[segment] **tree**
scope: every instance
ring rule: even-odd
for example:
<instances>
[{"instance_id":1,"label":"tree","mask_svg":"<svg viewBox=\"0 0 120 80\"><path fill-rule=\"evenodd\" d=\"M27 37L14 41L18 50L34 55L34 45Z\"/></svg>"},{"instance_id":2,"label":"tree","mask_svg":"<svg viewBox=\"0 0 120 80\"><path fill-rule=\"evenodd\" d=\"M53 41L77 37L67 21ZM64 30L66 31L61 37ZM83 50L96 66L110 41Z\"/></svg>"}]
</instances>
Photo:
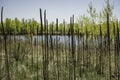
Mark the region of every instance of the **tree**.
<instances>
[{"instance_id":1,"label":"tree","mask_svg":"<svg viewBox=\"0 0 120 80\"><path fill-rule=\"evenodd\" d=\"M109 0L105 0L105 2L106 6L104 7L102 12L103 20L106 21L107 15L108 12L109 16L110 20L113 15L114 5L110 3L110 1Z\"/></svg>"},{"instance_id":2,"label":"tree","mask_svg":"<svg viewBox=\"0 0 120 80\"><path fill-rule=\"evenodd\" d=\"M96 8L94 8L92 2L90 2L89 7L87 11L89 14L92 20L92 23L95 23L96 17L97 17Z\"/></svg>"},{"instance_id":3,"label":"tree","mask_svg":"<svg viewBox=\"0 0 120 80\"><path fill-rule=\"evenodd\" d=\"M62 23L60 23L58 29L59 32L62 33L64 28L64 27Z\"/></svg>"},{"instance_id":4,"label":"tree","mask_svg":"<svg viewBox=\"0 0 120 80\"><path fill-rule=\"evenodd\" d=\"M77 18L77 22L79 26L79 27L81 33L85 33L86 31L86 27L91 27L90 26L91 22L89 18L89 17L86 16L86 15L82 15ZM91 28L89 28L89 29L90 29ZM91 30L91 32L92 32L92 31Z\"/></svg>"},{"instance_id":5,"label":"tree","mask_svg":"<svg viewBox=\"0 0 120 80\"><path fill-rule=\"evenodd\" d=\"M16 17L14 20L16 29L15 30L18 34L20 31L20 26L21 28L20 23L20 22Z\"/></svg>"},{"instance_id":6,"label":"tree","mask_svg":"<svg viewBox=\"0 0 120 80\"><path fill-rule=\"evenodd\" d=\"M78 33L79 27L78 23L75 23L74 25L74 29L75 33Z\"/></svg>"},{"instance_id":7,"label":"tree","mask_svg":"<svg viewBox=\"0 0 120 80\"><path fill-rule=\"evenodd\" d=\"M91 21L90 19L90 23L88 27L89 27L92 32L91 34L95 34L96 27L95 26L97 21L96 17L97 19L97 15L96 10L93 6L92 2L90 2L89 7L87 11L89 13ZM91 27L92 26L94 27Z\"/></svg>"},{"instance_id":8,"label":"tree","mask_svg":"<svg viewBox=\"0 0 120 80\"><path fill-rule=\"evenodd\" d=\"M6 32L10 33L11 31L11 19L7 18L6 17L5 24L5 32Z\"/></svg>"},{"instance_id":9,"label":"tree","mask_svg":"<svg viewBox=\"0 0 120 80\"><path fill-rule=\"evenodd\" d=\"M49 27L48 32L53 33L55 31L54 26L54 22L53 22L49 24Z\"/></svg>"}]
</instances>

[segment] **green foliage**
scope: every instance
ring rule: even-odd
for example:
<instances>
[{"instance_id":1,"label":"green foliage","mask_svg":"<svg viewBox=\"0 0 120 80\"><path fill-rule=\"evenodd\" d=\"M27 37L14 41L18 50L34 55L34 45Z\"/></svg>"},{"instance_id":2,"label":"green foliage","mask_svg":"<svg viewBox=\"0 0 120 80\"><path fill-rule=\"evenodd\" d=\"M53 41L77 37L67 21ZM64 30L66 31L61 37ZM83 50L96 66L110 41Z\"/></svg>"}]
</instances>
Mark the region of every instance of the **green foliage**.
<instances>
[{"instance_id":1,"label":"green foliage","mask_svg":"<svg viewBox=\"0 0 120 80\"><path fill-rule=\"evenodd\" d=\"M110 23L110 32L112 37L113 35L113 31L114 27L113 24L114 22L115 26L117 26L116 24L117 18L113 16L113 12L114 6L115 5L111 4L109 0L105 0L105 6L101 11L97 13L96 8L95 9L92 2L91 1L89 5L88 4L88 8L87 11L89 15L85 15L85 14L80 16L77 18L77 22L74 23L74 32L77 33L78 33L79 30L79 33L85 34L86 30L87 27L89 35L98 35L99 33L99 27L101 24L101 27L103 35L106 35L107 28L105 27L107 27L107 23L106 22L107 18L106 14L109 13L110 20L109 25ZM28 34L33 33L31 34L36 34L37 32L37 27L38 29L39 34L41 30L41 28L40 23L33 19L29 19L27 20L23 18L24 19L20 20L18 18L12 19L14 20L7 18L6 18L4 22L5 30L6 33L9 33L14 34L12 33L19 34L24 34L22 33ZM48 33L56 33L63 34L64 32L64 24L62 23L58 23L58 32L56 32L56 23L53 22L48 24ZM70 25L71 24L67 23L65 25L65 34L69 33L70 29ZM0 23L0 35L2 32L2 28ZM118 24L119 26L117 27L120 27L120 22ZM43 25L43 30L45 29ZM42 32L45 33L45 31Z\"/></svg>"},{"instance_id":2,"label":"green foliage","mask_svg":"<svg viewBox=\"0 0 120 80\"><path fill-rule=\"evenodd\" d=\"M63 31L64 27L62 23L60 23L58 29L59 32L62 33L63 33Z\"/></svg>"}]
</instances>

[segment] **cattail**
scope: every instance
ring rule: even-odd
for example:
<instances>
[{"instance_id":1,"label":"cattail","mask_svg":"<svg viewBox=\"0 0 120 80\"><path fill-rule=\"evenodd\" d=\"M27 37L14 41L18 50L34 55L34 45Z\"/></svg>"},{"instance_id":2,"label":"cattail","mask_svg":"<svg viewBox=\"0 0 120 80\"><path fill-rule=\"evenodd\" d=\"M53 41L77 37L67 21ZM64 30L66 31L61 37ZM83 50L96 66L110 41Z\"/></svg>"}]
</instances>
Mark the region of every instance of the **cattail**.
<instances>
[{"instance_id":1,"label":"cattail","mask_svg":"<svg viewBox=\"0 0 120 80\"><path fill-rule=\"evenodd\" d=\"M43 65L44 63L43 67L43 71L44 75L43 73L44 80L48 80L47 79L46 75L47 77L46 72L47 74L46 69L46 33L44 39L45 40L44 45L45 45L44 47L45 49L44 48L44 53L43 57L44 55ZM44 31L45 31L46 25L46 11L44 11ZM45 32L44 32L44 33L45 33Z\"/></svg>"},{"instance_id":2,"label":"cattail","mask_svg":"<svg viewBox=\"0 0 120 80\"><path fill-rule=\"evenodd\" d=\"M65 20L63 20L64 32L64 36L65 34L65 30L66 32L65 27Z\"/></svg>"},{"instance_id":3,"label":"cattail","mask_svg":"<svg viewBox=\"0 0 120 80\"><path fill-rule=\"evenodd\" d=\"M58 32L58 17L56 20L56 32Z\"/></svg>"},{"instance_id":4,"label":"cattail","mask_svg":"<svg viewBox=\"0 0 120 80\"><path fill-rule=\"evenodd\" d=\"M89 63L89 59L88 46L88 30L86 26L86 41L85 39L86 43L86 50L87 54L86 52L87 56L86 54L87 60L86 59L87 63L87 65L86 63L88 69Z\"/></svg>"},{"instance_id":5,"label":"cattail","mask_svg":"<svg viewBox=\"0 0 120 80\"><path fill-rule=\"evenodd\" d=\"M42 44L41 48L42 52L41 50L42 54L43 66L43 78L45 73L44 70L44 64L45 66L44 61L44 55L43 44L44 46L43 41L43 27L42 14L42 9L40 7L40 20L41 32L40 30L41 34L41 40Z\"/></svg>"},{"instance_id":6,"label":"cattail","mask_svg":"<svg viewBox=\"0 0 120 80\"><path fill-rule=\"evenodd\" d=\"M82 59L83 66L82 64L83 67L85 64L85 44L84 40L85 42L84 36L83 34L83 38L82 41L83 39L82 44L82 57L83 61ZM84 72L84 69L81 71Z\"/></svg>"},{"instance_id":7,"label":"cattail","mask_svg":"<svg viewBox=\"0 0 120 80\"><path fill-rule=\"evenodd\" d=\"M73 15L70 20L70 24L71 32L71 45L72 53L72 57L73 69L73 80L76 80L76 71L75 73L76 69L75 71L76 63L75 52L75 48L74 50L75 46L74 43L75 45L74 40L74 15Z\"/></svg>"},{"instance_id":8,"label":"cattail","mask_svg":"<svg viewBox=\"0 0 120 80\"><path fill-rule=\"evenodd\" d=\"M44 12L44 23L45 31L44 29L45 33L45 54L44 55L45 59L43 69L44 72L45 70L44 75L44 80L49 80L49 79L48 76L49 78L48 73L48 59L47 46L48 42L47 44L47 33L46 35L47 31L46 33L47 28L47 24L46 15L46 9Z\"/></svg>"},{"instance_id":9,"label":"cattail","mask_svg":"<svg viewBox=\"0 0 120 80\"><path fill-rule=\"evenodd\" d=\"M46 26L47 28L46 23L46 9L44 12L44 31L46 34Z\"/></svg>"},{"instance_id":10,"label":"cattail","mask_svg":"<svg viewBox=\"0 0 120 80\"><path fill-rule=\"evenodd\" d=\"M108 51L109 57L108 55L109 59L109 80L111 80L111 59L110 46L110 30L109 17L109 12L107 12L107 37L108 47Z\"/></svg>"},{"instance_id":11,"label":"cattail","mask_svg":"<svg viewBox=\"0 0 120 80\"><path fill-rule=\"evenodd\" d=\"M104 61L102 60L103 58L102 46L102 35L101 24L100 27L100 34L99 32L100 40L100 47L99 45L100 51L99 59L100 63L100 69L99 70L101 75L103 72L103 63L102 62Z\"/></svg>"},{"instance_id":12,"label":"cattail","mask_svg":"<svg viewBox=\"0 0 120 80\"><path fill-rule=\"evenodd\" d=\"M31 44L31 49L32 47L31 51L32 49L31 53L32 57L31 55L31 60L32 64L31 62L32 66L32 70L33 68L33 64L34 66L33 61L34 61L33 54L34 56L33 52L34 54L33 47L33 43L32 45L33 40L32 29L31 25L30 27L30 38L31 42L30 40Z\"/></svg>"},{"instance_id":13,"label":"cattail","mask_svg":"<svg viewBox=\"0 0 120 80\"><path fill-rule=\"evenodd\" d=\"M57 80L59 80L59 64L58 57L59 59L58 54L58 36L56 34L56 48L57 60ZM56 19L56 32L58 32L58 19Z\"/></svg>"},{"instance_id":14,"label":"cattail","mask_svg":"<svg viewBox=\"0 0 120 80\"><path fill-rule=\"evenodd\" d=\"M117 39L116 30L115 23L113 23L113 28L114 40L114 59L115 63L114 61L115 67L115 73L117 73L117 41L116 37Z\"/></svg>"},{"instance_id":15,"label":"cattail","mask_svg":"<svg viewBox=\"0 0 120 80\"><path fill-rule=\"evenodd\" d=\"M50 27L50 31L52 31L50 34L50 38L51 46L52 53L51 54L51 59L52 57L54 61L54 44L53 43L54 41L52 37L53 32L53 22L52 24L52 30Z\"/></svg>"},{"instance_id":16,"label":"cattail","mask_svg":"<svg viewBox=\"0 0 120 80\"><path fill-rule=\"evenodd\" d=\"M77 63L79 67L80 72L79 73L80 78L81 76L81 72L82 74L81 69L81 62L82 58L81 60L82 56L80 52L81 51L80 48L80 38L79 31L79 27L78 29L78 34L77 32L78 42L77 40L78 43L77 48L78 46L77 51Z\"/></svg>"},{"instance_id":17,"label":"cattail","mask_svg":"<svg viewBox=\"0 0 120 80\"><path fill-rule=\"evenodd\" d=\"M39 80L39 75L38 64L38 60L39 56L38 58L39 54L38 44L37 47L37 80ZM37 27L37 45L38 43L38 25Z\"/></svg>"},{"instance_id":18,"label":"cattail","mask_svg":"<svg viewBox=\"0 0 120 80\"><path fill-rule=\"evenodd\" d=\"M49 73L48 69L49 63L49 55L48 57L49 53L49 49L48 40L48 20L46 20L46 25L47 33L46 38L46 42L47 50L46 48L47 52L46 57L47 61L46 65L47 63L47 80L49 80Z\"/></svg>"},{"instance_id":19,"label":"cattail","mask_svg":"<svg viewBox=\"0 0 120 80\"><path fill-rule=\"evenodd\" d=\"M42 15L42 9L40 7L40 19L41 31L41 36L43 31L43 26Z\"/></svg>"},{"instance_id":20,"label":"cattail","mask_svg":"<svg viewBox=\"0 0 120 80\"><path fill-rule=\"evenodd\" d=\"M66 32L65 27L65 20L63 20L64 32L64 42L65 40L64 50L66 57L66 68L67 66L67 60L68 62L67 58L68 60L68 55L66 49L67 49L66 46L67 46L66 39L67 38L66 35L65 30Z\"/></svg>"},{"instance_id":21,"label":"cattail","mask_svg":"<svg viewBox=\"0 0 120 80\"><path fill-rule=\"evenodd\" d=\"M70 52L71 54L70 42L70 32L68 34L69 41L68 46L69 44L69 55L68 53L69 59L69 72L68 70L69 74L69 80L71 80L71 60L70 62L71 57ZM70 31L70 27L69 30Z\"/></svg>"},{"instance_id":22,"label":"cattail","mask_svg":"<svg viewBox=\"0 0 120 80\"><path fill-rule=\"evenodd\" d=\"M3 6L1 9L1 21L2 29L3 33L2 31L4 37L4 41L5 49L5 61L6 69L6 73L7 75L6 80L11 80L10 76L9 63L8 57L7 46L7 34L6 36L5 31L3 23Z\"/></svg>"},{"instance_id":23,"label":"cattail","mask_svg":"<svg viewBox=\"0 0 120 80\"><path fill-rule=\"evenodd\" d=\"M120 46L119 48L120 43L119 38L119 31L118 24L118 20L117 22L117 28L116 32L117 30L116 39L117 37L116 42L117 42L116 45L116 49L117 47L116 51L117 55L116 53L117 58L116 56L117 60L116 58L117 62L116 61L117 64L117 72L118 80L120 80L120 73L119 68L120 70L119 60L120 62L119 55L120 57L119 52L119 50Z\"/></svg>"}]
</instances>

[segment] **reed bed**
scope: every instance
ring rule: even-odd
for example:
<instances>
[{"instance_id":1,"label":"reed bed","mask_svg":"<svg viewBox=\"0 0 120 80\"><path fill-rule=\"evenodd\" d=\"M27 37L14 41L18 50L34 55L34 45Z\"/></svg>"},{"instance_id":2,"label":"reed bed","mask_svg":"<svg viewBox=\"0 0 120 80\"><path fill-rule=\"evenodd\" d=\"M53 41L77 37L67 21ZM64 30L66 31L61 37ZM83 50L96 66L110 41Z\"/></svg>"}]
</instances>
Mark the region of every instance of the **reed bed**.
<instances>
[{"instance_id":1,"label":"reed bed","mask_svg":"<svg viewBox=\"0 0 120 80\"><path fill-rule=\"evenodd\" d=\"M114 37L110 37L110 27L109 14L107 14L107 28L106 35L103 35L103 32L100 24L98 27L99 34L97 35L93 35L89 34L88 29L86 26L85 33L83 34L82 35L78 28L77 34L76 32L75 34L74 25L74 14L70 19L70 26L66 36L66 24L64 19L63 21L64 29L62 35L57 34L59 29L58 25L60 20L56 19L56 25L52 25L51 30L52 32L48 33L49 24L46 15L46 9L44 12L44 18L42 14L42 9L40 9L40 24L41 28L37 27L37 34L33 35L32 31L32 27L30 30L30 34L20 35L16 35L16 33L14 33L13 38L9 33L5 33L4 29L3 20L3 8L2 6L1 13L1 22L3 31L1 36L0 37L0 80L119 80L120 78L120 59L119 46L120 42L119 37L119 32L118 21L116 22L117 24L113 23L114 29L113 28ZM57 27L55 32L53 32L53 30L53 26ZM42 34L44 30L45 34ZM55 34L57 35L52 35ZM23 39L21 38L24 37Z\"/></svg>"}]
</instances>

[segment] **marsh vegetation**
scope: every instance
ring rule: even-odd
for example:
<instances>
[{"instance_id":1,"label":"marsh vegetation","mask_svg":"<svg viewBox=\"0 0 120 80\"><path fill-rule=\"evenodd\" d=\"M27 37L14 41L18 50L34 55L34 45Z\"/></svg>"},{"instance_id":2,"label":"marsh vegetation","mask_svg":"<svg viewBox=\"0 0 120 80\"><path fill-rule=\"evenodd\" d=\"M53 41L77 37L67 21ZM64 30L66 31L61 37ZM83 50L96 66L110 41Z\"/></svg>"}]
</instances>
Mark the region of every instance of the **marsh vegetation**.
<instances>
[{"instance_id":1,"label":"marsh vegetation","mask_svg":"<svg viewBox=\"0 0 120 80\"><path fill-rule=\"evenodd\" d=\"M120 51L119 53L120 47L120 36L119 34L120 22L112 16L112 7L109 2L109 0L107 0L106 5L103 12L104 13L103 18L99 20L101 21L96 22L95 19L97 14L91 3L90 3L88 11L91 16L90 20L87 16L82 16L78 18L78 22L74 22L74 15L70 17L70 23L66 23L63 19L63 23L59 23L58 19L57 18L55 22L49 23L46 17L46 9L44 12L44 17L42 14L42 9L39 9L40 13L40 23L39 23L33 19L28 20L24 20L24 19L21 21L16 18L13 20L7 18L4 22L3 19L3 8L2 6L1 11L0 40L0 80L120 80Z\"/></svg>"}]
</instances>

